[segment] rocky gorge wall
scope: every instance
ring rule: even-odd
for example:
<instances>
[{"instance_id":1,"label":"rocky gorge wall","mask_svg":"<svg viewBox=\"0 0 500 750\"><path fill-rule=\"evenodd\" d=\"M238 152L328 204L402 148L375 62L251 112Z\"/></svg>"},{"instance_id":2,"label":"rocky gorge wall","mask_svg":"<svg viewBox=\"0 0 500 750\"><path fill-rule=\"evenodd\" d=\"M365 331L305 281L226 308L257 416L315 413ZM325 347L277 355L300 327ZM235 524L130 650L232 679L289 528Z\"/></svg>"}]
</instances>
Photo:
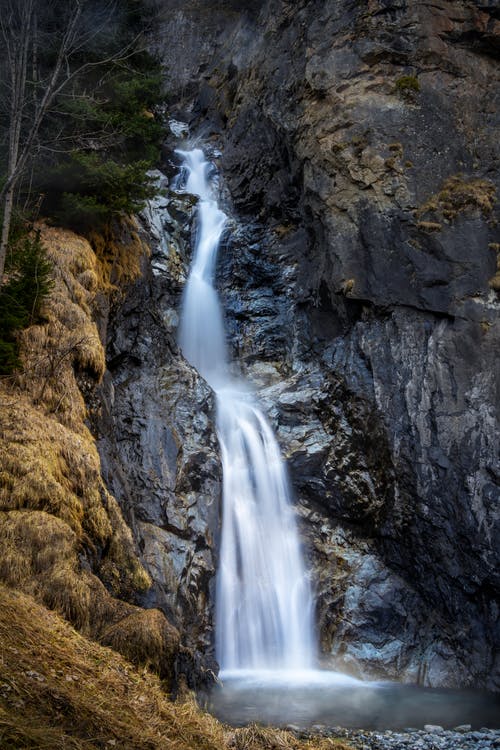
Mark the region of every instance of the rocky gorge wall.
<instances>
[{"instance_id":1,"label":"rocky gorge wall","mask_svg":"<svg viewBox=\"0 0 500 750\"><path fill-rule=\"evenodd\" d=\"M226 204L234 219L223 245L218 271L233 354L255 386L273 422L289 466L317 599L317 623L324 662L365 677L379 676L429 684L500 688L498 604L498 348L498 145L496 137L500 17L492 2L318 1L239 3L160 1L161 20L150 44L164 59L166 83L175 117L189 122L191 133L221 150L217 160L227 186ZM100 451L109 484L137 538L143 562L156 584L148 605L161 606L199 653L211 655L213 598L219 516L220 474L210 391L183 361L175 342L181 291L189 258L190 200L169 194L163 223L151 218L154 251L145 271L110 324ZM166 171L175 142L172 137L165 147Z\"/></svg>"},{"instance_id":2,"label":"rocky gorge wall","mask_svg":"<svg viewBox=\"0 0 500 750\"><path fill-rule=\"evenodd\" d=\"M142 233L150 248L150 255L143 258L142 275L128 290L109 319L107 335L107 370L98 394L99 407L95 413L94 428L101 457L103 477L118 499L153 584L139 603L146 608L159 607L182 632L182 643L189 648L180 651L177 668L199 687L214 678L208 670L216 670L213 654L213 610L221 475L214 430L212 395L207 385L181 357L175 338L185 268L189 259L193 202L192 196L179 196L168 201L164 194L169 182L158 172L160 194L142 214Z\"/></svg>"}]
</instances>

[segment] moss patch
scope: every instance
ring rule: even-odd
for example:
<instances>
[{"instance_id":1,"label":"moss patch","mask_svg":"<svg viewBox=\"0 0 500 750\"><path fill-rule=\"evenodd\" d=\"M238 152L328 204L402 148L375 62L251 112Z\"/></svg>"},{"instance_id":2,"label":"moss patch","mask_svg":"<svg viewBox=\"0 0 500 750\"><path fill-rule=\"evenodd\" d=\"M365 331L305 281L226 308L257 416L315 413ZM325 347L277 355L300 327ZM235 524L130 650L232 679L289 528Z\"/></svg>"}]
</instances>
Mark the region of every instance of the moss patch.
<instances>
[{"instance_id":1,"label":"moss patch","mask_svg":"<svg viewBox=\"0 0 500 750\"><path fill-rule=\"evenodd\" d=\"M420 84L417 77L413 75L404 75L397 79L395 83L395 92L401 96L404 99L412 102L420 91Z\"/></svg>"},{"instance_id":2,"label":"moss patch","mask_svg":"<svg viewBox=\"0 0 500 750\"><path fill-rule=\"evenodd\" d=\"M490 243L489 247L496 252L496 272L494 276L490 279L489 284L490 288L500 293L500 243Z\"/></svg>"}]
</instances>

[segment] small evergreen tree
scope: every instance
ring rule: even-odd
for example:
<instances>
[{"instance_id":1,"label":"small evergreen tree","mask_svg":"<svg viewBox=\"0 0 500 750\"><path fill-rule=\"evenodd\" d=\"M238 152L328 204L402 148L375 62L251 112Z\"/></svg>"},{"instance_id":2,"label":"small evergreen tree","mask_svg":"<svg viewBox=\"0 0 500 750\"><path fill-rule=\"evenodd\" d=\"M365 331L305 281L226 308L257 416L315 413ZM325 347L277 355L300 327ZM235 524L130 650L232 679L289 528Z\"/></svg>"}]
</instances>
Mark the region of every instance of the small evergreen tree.
<instances>
[{"instance_id":1,"label":"small evergreen tree","mask_svg":"<svg viewBox=\"0 0 500 750\"><path fill-rule=\"evenodd\" d=\"M52 267L47 257L38 231L19 240L7 255L6 270L6 280L0 288L0 375L8 374L19 365L18 352L18 332L27 326L40 320L43 303L52 288Z\"/></svg>"}]
</instances>

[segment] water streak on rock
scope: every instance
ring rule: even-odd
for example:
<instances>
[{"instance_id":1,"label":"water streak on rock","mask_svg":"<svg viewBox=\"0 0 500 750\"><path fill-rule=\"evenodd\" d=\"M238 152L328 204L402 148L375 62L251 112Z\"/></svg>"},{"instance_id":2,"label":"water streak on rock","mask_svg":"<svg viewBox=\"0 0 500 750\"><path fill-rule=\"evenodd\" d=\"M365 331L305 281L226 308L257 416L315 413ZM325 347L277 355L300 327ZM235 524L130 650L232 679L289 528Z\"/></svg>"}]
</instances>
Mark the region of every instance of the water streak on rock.
<instances>
[{"instance_id":1,"label":"water streak on rock","mask_svg":"<svg viewBox=\"0 0 500 750\"><path fill-rule=\"evenodd\" d=\"M179 152L184 159L183 176L185 191L199 196L197 237L194 259L185 290L180 335L181 348L185 356L215 390L218 407L218 432L223 464L223 523L217 591L217 654L222 670L261 669L311 669L314 661L311 593L301 553L286 474L277 442L269 425L246 385L229 375L222 312L213 282L216 257L226 220L214 197L209 165L201 149Z\"/></svg>"}]
</instances>

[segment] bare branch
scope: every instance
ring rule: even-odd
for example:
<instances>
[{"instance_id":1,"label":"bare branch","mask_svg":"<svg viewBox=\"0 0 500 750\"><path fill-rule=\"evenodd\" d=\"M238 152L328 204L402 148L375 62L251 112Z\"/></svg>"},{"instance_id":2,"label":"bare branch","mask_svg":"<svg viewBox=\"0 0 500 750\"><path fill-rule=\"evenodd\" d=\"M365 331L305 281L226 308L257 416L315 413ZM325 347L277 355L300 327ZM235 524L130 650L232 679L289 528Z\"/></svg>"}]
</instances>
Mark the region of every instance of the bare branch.
<instances>
[{"instance_id":1,"label":"bare branch","mask_svg":"<svg viewBox=\"0 0 500 750\"><path fill-rule=\"evenodd\" d=\"M40 43L40 28L36 18L36 0L4 0L5 11L0 14L0 35L5 43L7 70L10 76L11 106L9 128L9 158L7 178L0 190L0 202L3 206L3 223L0 247L0 284L2 279L15 187L25 172L34 150L53 150L50 144L37 144L38 133L44 120L49 114L54 101L79 78L89 71L115 63L121 65L136 54L141 34L138 34L120 49L98 60L86 61L72 67L77 55L105 31L117 6L116 0L107 0L101 8L100 21L87 31L80 28L83 11L83 0L72 0L69 13L57 48L56 57L49 75L43 80L39 79L36 60L38 47ZM33 54L31 75L28 74L30 48ZM29 108L30 115L29 123L26 115ZM112 143L113 135L109 134ZM81 135L88 138L92 135Z\"/></svg>"}]
</instances>

